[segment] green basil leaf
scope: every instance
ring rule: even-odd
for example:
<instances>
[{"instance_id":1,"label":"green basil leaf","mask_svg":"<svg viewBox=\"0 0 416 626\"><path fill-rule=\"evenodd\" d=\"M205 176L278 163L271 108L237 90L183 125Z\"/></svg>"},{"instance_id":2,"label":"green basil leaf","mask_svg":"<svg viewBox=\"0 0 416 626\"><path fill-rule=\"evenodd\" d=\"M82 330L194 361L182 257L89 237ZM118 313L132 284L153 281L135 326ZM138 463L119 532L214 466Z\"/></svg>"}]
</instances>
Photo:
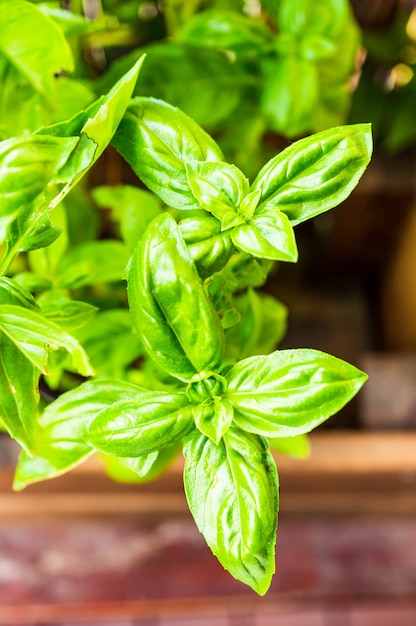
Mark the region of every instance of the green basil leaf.
<instances>
[{"instance_id":1,"label":"green basil leaf","mask_svg":"<svg viewBox=\"0 0 416 626\"><path fill-rule=\"evenodd\" d=\"M186 381L191 379L197 372L215 370L220 366L223 357L224 339L220 321L204 289L193 262L190 257L175 220L169 214L163 214L153 221L140 241L133 255L128 274L128 298L134 326L147 352L159 366L175 377Z\"/></svg>"},{"instance_id":2,"label":"green basil leaf","mask_svg":"<svg viewBox=\"0 0 416 626\"><path fill-rule=\"evenodd\" d=\"M195 161L190 161L185 164L185 168L188 182L192 192L202 208L209 212L221 222L230 211L234 214L242 202L244 197L249 193L249 184L248 180L241 171L236 166L221 162Z\"/></svg>"},{"instance_id":3,"label":"green basil leaf","mask_svg":"<svg viewBox=\"0 0 416 626\"><path fill-rule=\"evenodd\" d=\"M184 478L185 490L190 510L200 531L204 536L209 547L220 562L234 577L250 586L261 595L266 593L275 569L274 552L276 534L278 503L278 484L276 468L265 439L231 427L217 446L197 430L184 444L185 465Z\"/></svg>"},{"instance_id":4,"label":"green basil leaf","mask_svg":"<svg viewBox=\"0 0 416 626\"><path fill-rule=\"evenodd\" d=\"M13 279L5 277L0 277L0 305L7 304L16 305L33 310L39 310L39 307L32 295L28 290Z\"/></svg>"},{"instance_id":5,"label":"green basil leaf","mask_svg":"<svg viewBox=\"0 0 416 626\"><path fill-rule=\"evenodd\" d=\"M55 207L79 181L97 160L111 140L127 108L143 61L142 56L131 69L115 84L109 92L90 105L87 109L78 113L70 119L39 130L35 135L49 135L57 137L64 137L79 135L79 141L71 156L56 178L56 182L65 183L64 189L48 203L50 208Z\"/></svg>"},{"instance_id":6,"label":"green basil leaf","mask_svg":"<svg viewBox=\"0 0 416 626\"><path fill-rule=\"evenodd\" d=\"M1 28L0 53L6 57L10 64L16 67L21 75L48 99L52 99L56 80L55 75L59 74L62 70L72 72L74 68L74 62L70 47L61 30L54 22L31 3L21 0L6 1L2 0L0 4L0 18Z\"/></svg>"},{"instance_id":7,"label":"green basil leaf","mask_svg":"<svg viewBox=\"0 0 416 626\"><path fill-rule=\"evenodd\" d=\"M271 42L272 36L270 32L261 22L231 10L209 9L193 15L182 27L178 35L180 40L200 46L226 50L232 50L241 55L256 55Z\"/></svg>"},{"instance_id":8,"label":"green basil leaf","mask_svg":"<svg viewBox=\"0 0 416 626\"><path fill-rule=\"evenodd\" d=\"M37 407L39 398L38 387L39 372L10 339L4 333L0 333L0 417L4 426L12 437L30 454L36 453L38 448L41 430L37 421Z\"/></svg>"},{"instance_id":9,"label":"green basil leaf","mask_svg":"<svg viewBox=\"0 0 416 626\"><path fill-rule=\"evenodd\" d=\"M180 452L181 445L174 445L140 456L133 458L104 455L102 457L104 461L106 473L114 480L125 483L141 483L150 481L157 478L169 467Z\"/></svg>"},{"instance_id":10,"label":"green basil leaf","mask_svg":"<svg viewBox=\"0 0 416 626\"><path fill-rule=\"evenodd\" d=\"M118 78L128 64L132 63L140 53L147 54L140 81L135 90L135 96L149 96L163 100L178 108L197 122L209 128L215 128L223 121L227 120L240 103L244 88L248 85L252 85L253 80L243 63L220 50L207 49L201 46L201 41L197 45L184 43L170 39L156 42L134 51L114 61L99 83L100 88L104 89Z\"/></svg>"},{"instance_id":11,"label":"green basil leaf","mask_svg":"<svg viewBox=\"0 0 416 626\"><path fill-rule=\"evenodd\" d=\"M203 278L210 276L224 267L230 258L234 248L228 231L222 233L220 222L215 218L208 216L186 218L179 223L179 228L182 236L185 242L190 256L197 268L199 275Z\"/></svg>"},{"instance_id":12,"label":"green basil leaf","mask_svg":"<svg viewBox=\"0 0 416 626\"><path fill-rule=\"evenodd\" d=\"M258 354L267 354L274 350L285 333L287 324L287 307L270 295L259 293L250 288L246 293L235 298L234 303L241 317L239 322L226 331L226 355L238 360Z\"/></svg>"},{"instance_id":13,"label":"green basil leaf","mask_svg":"<svg viewBox=\"0 0 416 626\"><path fill-rule=\"evenodd\" d=\"M38 302L43 316L65 330L70 333L88 323L97 313L97 307L85 302L74 300L68 297L64 291L56 290L49 290L39 297Z\"/></svg>"},{"instance_id":14,"label":"green basil leaf","mask_svg":"<svg viewBox=\"0 0 416 626\"><path fill-rule=\"evenodd\" d=\"M92 190L92 196L95 202L102 208L110 208L113 219L120 223L120 231L124 241L133 250L146 228L153 219L159 215L162 209L159 199L153 194L133 186L127 185L121 185L119 186L107 186L97 187Z\"/></svg>"},{"instance_id":15,"label":"green basil leaf","mask_svg":"<svg viewBox=\"0 0 416 626\"><path fill-rule=\"evenodd\" d=\"M211 403L205 404L204 403L194 406L192 412L197 428L214 443L218 444L221 439L231 426L234 414L233 407L229 401L223 398L215 398Z\"/></svg>"},{"instance_id":16,"label":"green basil leaf","mask_svg":"<svg viewBox=\"0 0 416 626\"><path fill-rule=\"evenodd\" d=\"M305 433L300 435L296 435L292 437L283 437L270 439L270 445L276 452L297 459L307 459L310 455L310 445L308 436Z\"/></svg>"},{"instance_id":17,"label":"green basil leaf","mask_svg":"<svg viewBox=\"0 0 416 626\"><path fill-rule=\"evenodd\" d=\"M35 482L60 475L71 469L86 459L93 451L85 442L84 437L88 421L103 409L118 401L132 397L140 391L139 387L125 382L106 379L96 379L82 384L76 388L63 394L48 406L40 417L39 421L43 431L38 454L32 458L24 452L20 456L17 466L13 486L14 490L21 490L28 485Z\"/></svg>"},{"instance_id":18,"label":"green basil leaf","mask_svg":"<svg viewBox=\"0 0 416 626\"><path fill-rule=\"evenodd\" d=\"M85 349L93 368L98 375L116 378L124 378L128 366L144 353L142 345L138 337L133 331L131 317L126 309L110 309L101 311L84 326L76 331L75 335Z\"/></svg>"},{"instance_id":19,"label":"green basil leaf","mask_svg":"<svg viewBox=\"0 0 416 626\"><path fill-rule=\"evenodd\" d=\"M189 209L200 208L190 188L186 175L185 164L189 161L223 161L222 153L214 140L205 133L200 126L180 110L164 102L152 98L138 97L133 99L113 139L112 143L146 186L155 193L169 206L179 209Z\"/></svg>"},{"instance_id":20,"label":"green basil leaf","mask_svg":"<svg viewBox=\"0 0 416 626\"><path fill-rule=\"evenodd\" d=\"M254 216L244 224L234 228L231 233L231 239L236 248L253 256L271 260L279 260L291 262L296 262L298 258L298 253L293 228L288 218L284 213L277 209L273 208L255 212Z\"/></svg>"},{"instance_id":21,"label":"green basil leaf","mask_svg":"<svg viewBox=\"0 0 416 626\"><path fill-rule=\"evenodd\" d=\"M64 165L77 144L79 138L73 137L46 137L31 135L0 142L0 236L4 238L6 233L6 229L11 220L15 218L19 210L26 205L31 203L45 188Z\"/></svg>"},{"instance_id":22,"label":"green basil leaf","mask_svg":"<svg viewBox=\"0 0 416 626\"><path fill-rule=\"evenodd\" d=\"M277 59L274 63L267 66L265 81L261 96L261 111L266 118L272 130L287 137L296 137L313 129L313 114L319 95L318 71L314 63L294 55L288 55Z\"/></svg>"},{"instance_id":23,"label":"green basil leaf","mask_svg":"<svg viewBox=\"0 0 416 626\"><path fill-rule=\"evenodd\" d=\"M247 431L270 437L284 437L306 433L313 429L342 408L359 390L367 379L367 375L353 366L333 356L311 349L279 350L267 356L250 357L236 364L227 374L228 388L226 396L234 406L235 412L234 420L235 424Z\"/></svg>"},{"instance_id":24,"label":"green basil leaf","mask_svg":"<svg viewBox=\"0 0 416 626\"><path fill-rule=\"evenodd\" d=\"M293 2L293 0L281 0L278 5L277 20L281 30L300 37L307 35L315 35L319 34L326 35L332 38L336 36L348 17L348 2L345 0L323 0L318 4L312 0L301 0L301 2Z\"/></svg>"},{"instance_id":25,"label":"green basil leaf","mask_svg":"<svg viewBox=\"0 0 416 626\"><path fill-rule=\"evenodd\" d=\"M292 224L295 225L332 208L347 198L360 179L371 157L372 146L370 124L358 124L327 130L298 141L294 143L268 162L259 173L252 186L254 190L260 189L262 194L258 210L277 208L288 216Z\"/></svg>"},{"instance_id":26,"label":"green basil leaf","mask_svg":"<svg viewBox=\"0 0 416 626\"><path fill-rule=\"evenodd\" d=\"M63 347L71 356L74 368L83 375L88 376L93 374L85 352L76 339L64 331L58 326L34 310L29 310L16 305L0 305L0 331L6 335L35 367L47 375L47 363L50 352Z\"/></svg>"},{"instance_id":27,"label":"green basil leaf","mask_svg":"<svg viewBox=\"0 0 416 626\"><path fill-rule=\"evenodd\" d=\"M99 451L121 457L133 457L145 455L181 441L194 427L194 422L192 416L192 409L185 392L169 393L144 391L127 400L122 400L103 410L89 423L86 439L91 446Z\"/></svg>"},{"instance_id":28,"label":"green basil leaf","mask_svg":"<svg viewBox=\"0 0 416 626\"><path fill-rule=\"evenodd\" d=\"M93 241L82 244L74 248L65 255L58 265L57 270L59 277L57 282L59 287L72 289L94 284L120 281L130 256L127 247L121 242L117 240L106 239L106 240Z\"/></svg>"},{"instance_id":29,"label":"green basil leaf","mask_svg":"<svg viewBox=\"0 0 416 626\"><path fill-rule=\"evenodd\" d=\"M62 202L54 211L53 218L53 225L49 223L49 218L46 214L46 227L43 233L43 236L52 235L52 231L57 231L59 234L55 241L45 247L31 250L28 255L28 262L30 269L39 275L49 279L53 282L56 282L56 268L59 262L67 250L68 245L66 210ZM24 245L25 239L21 239L21 248L31 248L39 239L39 228L40 224L32 231L27 239L28 246Z\"/></svg>"}]
</instances>

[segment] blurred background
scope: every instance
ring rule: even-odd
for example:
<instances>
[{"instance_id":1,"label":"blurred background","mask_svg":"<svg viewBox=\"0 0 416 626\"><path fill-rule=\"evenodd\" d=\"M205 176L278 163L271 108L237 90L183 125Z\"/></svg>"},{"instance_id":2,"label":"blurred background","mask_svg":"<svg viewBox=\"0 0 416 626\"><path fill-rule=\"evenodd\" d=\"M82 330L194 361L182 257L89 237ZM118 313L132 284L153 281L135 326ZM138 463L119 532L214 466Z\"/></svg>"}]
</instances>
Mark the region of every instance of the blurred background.
<instances>
[{"instance_id":1,"label":"blurred background","mask_svg":"<svg viewBox=\"0 0 416 626\"><path fill-rule=\"evenodd\" d=\"M60 8L88 18L89 29L67 28L66 33L77 53L77 76L87 105L89 81L94 80L94 94L105 93L144 51L147 55L135 95L153 95L179 107L205 127L218 140L226 157L251 177L274 154L300 137L340 124L372 122L375 155L355 192L336 209L296 228L300 263L277 266L265 289L288 306L288 326L281 347L309 347L327 351L364 369L370 376L358 398L311 436L311 454L306 460L277 455L281 486L281 508L277 547L277 572L269 594L261 600L223 571L206 547L186 508L179 460L164 477L151 484L116 484L106 476L98 460L89 461L70 474L31 487L19 494L10 491L17 449L7 438L0 440L0 624L111 624L115 626L226 626L230 624L264 626L383 626L416 624L416 32L416 3L412 0L328 0L324 2L259 0L77 0L37 4L58 20ZM89 182L91 186L139 183L114 150L108 149L95 167ZM35 127L56 121L47 110L33 110ZM25 117L9 109L8 124L15 130ZM7 92L3 90L3 107L7 109ZM7 123L0 130L7 137Z\"/></svg>"}]
</instances>

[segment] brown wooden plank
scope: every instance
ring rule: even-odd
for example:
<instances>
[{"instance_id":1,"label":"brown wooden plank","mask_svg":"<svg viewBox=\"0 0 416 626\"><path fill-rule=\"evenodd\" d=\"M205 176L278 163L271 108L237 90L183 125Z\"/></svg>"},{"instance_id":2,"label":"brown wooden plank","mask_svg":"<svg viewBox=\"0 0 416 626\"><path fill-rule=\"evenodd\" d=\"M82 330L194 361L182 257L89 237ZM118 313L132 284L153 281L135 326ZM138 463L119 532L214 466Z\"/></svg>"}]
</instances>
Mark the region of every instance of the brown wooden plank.
<instances>
[{"instance_id":1,"label":"brown wooden plank","mask_svg":"<svg viewBox=\"0 0 416 626\"><path fill-rule=\"evenodd\" d=\"M311 435L312 453L308 460L296 460L276 455L281 485L281 509L288 514L383 514L416 515L416 432L398 433L320 431ZM31 518L79 516L96 517L142 516L156 518L165 515L188 515L182 481L183 461L179 458L166 474L154 482L141 485L128 485L116 483L105 476L100 462L93 459L64 476L34 485L19 493L11 492L12 468L4 468L0 473L0 519L23 519L29 514Z\"/></svg>"}]
</instances>

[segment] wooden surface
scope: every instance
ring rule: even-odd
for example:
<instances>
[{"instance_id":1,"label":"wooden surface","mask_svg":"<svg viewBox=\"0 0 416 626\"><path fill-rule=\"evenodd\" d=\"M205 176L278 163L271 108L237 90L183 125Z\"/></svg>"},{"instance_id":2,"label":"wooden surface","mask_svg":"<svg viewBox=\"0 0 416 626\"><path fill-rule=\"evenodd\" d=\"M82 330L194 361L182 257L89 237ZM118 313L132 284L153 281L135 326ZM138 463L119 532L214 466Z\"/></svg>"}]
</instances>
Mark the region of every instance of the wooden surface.
<instances>
[{"instance_id":1,"label":"wooden surface","mask_svg":"<svg viewBox=\"0 0 416 626\"><path fill-rule=\"evenodd\" d=\"M281 488L281 507L287 514L302 515L320 514L331 515L381 514L416 515L416 433L329 431L320 431L311 435L312 454L308 460L297 460L276 456ZM186 515L187 509L182 482L183 461L179 458L166 474L150 484L130 485L115 483L105 476L98 460L92 459L64 476L30 486L19 494L11 490L13 468L9 465L0 468L0 520L24 519L29 511L31 519L75 516L98 517L134 517L157 518L161 516Z\"/></svg>"},{"instance_id":2,"label":"wooden surface","mask_svg":"<svg viewBox=\"0 0 416 626\"><path fill-rule=\"evenodd\" d=\"M0 469L0 625L45 626L255 626L412 626L416 623L416 433L362 433L321 431L311 435L312 455L306 462L277 457L281 484L281 504L276 553L277 570L269 594L262 599L227 574L211 554L187 510L182 484L182 462L178 460L163 478L146 486L119 485L106 478L98 461L91 460L67 475L35 485L18 494L11 493L12 468L9 464L14 454L3 450L2 459L8 462Z\"/></svg>"}]
</instances>

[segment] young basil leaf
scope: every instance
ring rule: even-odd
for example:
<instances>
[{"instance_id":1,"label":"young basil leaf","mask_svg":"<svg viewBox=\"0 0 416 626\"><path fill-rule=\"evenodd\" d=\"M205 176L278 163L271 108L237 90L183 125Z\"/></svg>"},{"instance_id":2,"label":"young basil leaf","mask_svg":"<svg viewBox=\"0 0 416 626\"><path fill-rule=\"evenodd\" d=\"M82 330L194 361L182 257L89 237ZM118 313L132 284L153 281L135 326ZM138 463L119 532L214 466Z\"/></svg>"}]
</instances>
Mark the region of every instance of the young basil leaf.
<instances>
[{"instance_id":1,"label":"young basil leaf","mask_svg":"<svg viewBox=\"0 0 416 626\"><path fill-rule=\"evenodd\" d=\"M29 310L17 305L0 305L0 331L6 335L32 364L43 373L47 374L47 363L50 352L63 347L71 356L74 368L83 375L88 376L93 375L93 371L88 361L87 355L76 339L64 331L57 325L34 310Z\"/></svg>"},{"instance_id":2,"label":"young basil leaf","mask_svg":"<svg viewBox=\"0 0 416 626\"><path fill-rule=\"evenodd\" d=\"M68 244L66 211L62 202L54 211L53 220L53 225L49 223L49 217L46 215L46 229L42 236L46 236L55 230L59 232L59 235L55 241L46 247L31 250L27 256L28 260L29 268L37 274L49 278L54 284L56 281L56 268L59 262L67 250ZM24 245L26 237L21 240L21 247L26 249L32 247L34 243L38 243L39 239L38 234L39 228L36 228L36 232L32 231L27 239L28 246Z\"/></svg>"},{"instance_id":3,"label":"young basil leaf","mask_svg":"<svg viewBox=\"0 0 416 626\"><path fill-rule=\"evenodd\" d=\"M0 41L0 54L4 55L18 70L35 89L43 94L45 98L50 99L54 92L55 78L62 70L72 72L74 68L74 61L70 47L64 36L62 31L54 22L31 3L23 0L13 0L13 2L0 2L0 19L2 34Z\"/></svg>"},{"instance_id":4,"label":"young basil leaf","mask_svg":"<svg viewBox=\"0 0 416 626\"><path fill-rule=\"evenodd\" d=\"M95 317L98 308L86 302L74 300L66 295L66 291L56 290L48 290L38 298L38 302L43 316L65 330L70 333L82 327Z\"/></svg>"},{"instance_id":5,"label":"young basil leaf","mask_svg":"<svg viewBox=\"0 0 416 626\"><path fill-rule=\"evenodd\" d=\"M6 304L17 305L29 309L39 311L39 307L32 295L28 290L13 279L5 277L0 277L0 305Z\"/></svg>"},{"instance_id":6,"label":"young basil leaf","mask_svg":"<svg viewBox=\"0 0 416 626\"><path fill-rule=\"evenodd\" d=\"M57 273L59 277L57 283L59 287L72 289L94 284L120 281L130 256L127 248L121 241L109 239L87 242L74 248L66 254L59 263L57 269Z\"/></svg>"},{"instance_id":7,"label":"young basil leaf","mask_svg":"<svg viewBox=\"0 0 416 626\"><path fill-rule=\"evenodd\" d=\"M125 379L127 367L144 354L141 342L133 331L131 317L126 309L111 309L101 311L85 325L74 333L84 348L97 375Z\"/></svg>"},{"instance_id":8,"label":"young basil leaf","mask_svg":"<svg viewBox=\"0 0 416 626\"><path fill-rule=\"evenodd\" d=\"M179 230L185 242L190 256L197 268L199 274L201 278L206 278L222 269L227 263L230 258L234 248L231 240L229 231L222 232L220 222L215 218L208 216L186 218L179 223Z\"/></svg>"},{"instance_id":9,"label":"young basil leaf","mask_svg":"<svg viewBox=\"0 0 416 626\"><path fill-rule=\"evenodd\" d=\"M216 398L210 403L202 403L194 406L192 412L195 423L197 428L214 443L218 444L221 439L230 427L232 422L234 413L232 404L226 398Z\"/></svg>"},{"instance_id":10,"label":"young basil leaf","mask_svg":"<svg viewBox=\"0 0 416 626\"><path fill-rule=\"evenodd\" d=\"M120 231L124 241L133 250L149 223L161 213L162 208L159 199L153 194L139 188L128 185L121 185L119 186L107 186L97 187L92 190L92 196L95 202L102 208L110 208L112 212L112 217L120 223Z\"/></svg>"},{"instance_id":11,"label":"young basil leaf","mask_svg":"<svg viewBox=\"0 0 416 626\"><path fill-rule=\"evenodd\" d=\"M216 370L223 359L224 339L220 321L204 289L194 264L190 257L175 220L168 214L163 214L153 221L140 241L133 255L128 274L128 298L134 326L146 350L158 365L172 375L184 381L190 380L197 372Z\"/></svg>"},{"instance_id":12,"label":"young basil leaf","mask_svg":"<svg viewBox=\"0 0 416 626\"><path fill-rule=\"evenodd\" d=\"M258 354L267 354L274 350L285 333L287 322L287 307L270 295L259 293L250 288L246 293L236 297L234 303L241 317L240 321L226 331L226 352L228 356L238 360Z\"/></svg>"},{"instance_id":13,"label":"young basil leaf","mask_svg":"<svg viewBox=\"0 0 416 626\"><path fill-rule=\"evenodd\" d=\"M96 161L110 142L127 108L143 61L142 56L131 69L115 84L109 92L90 105L86 110L78 113L69 120L38 130L36 135L62 137L78 135L80 139L77 146L73 151L65 166L60 171L55 181L65 184L64 188L50 201L49 206L53 208L62 200L69 191L73 188Z\"/></svg>"},{"instance_id":14,"label":"young basil leaf","mask_svg":"<svg viewBox=\"0 0 416 626\"><path fill-rule=\"evenodd\" d=\"M48 406L40 417L39 422L43 430L38 454L32 458L22 451L16 469L13 487L16 490L21 490L31 483L60 475L71 469L86 459L94 451L85 443L84 436L88 421L103 409L118 401L132 397L141 391L140 387L124 382L102 378L86 382L74 389L63 394Z\"/></svg>"},{"instance_id":15,"label":"young basil leaf","mask_svg":"<svg viewBox=\"0 0 416 626\"><path fill-rule=\"evenodd\" d=\"M236 364L227 374L228 388L226 395L233 405L235 410L234 422L238 426L247 431L270 437L286 437L306 433L313 429L342 408L359 390L367 379L367 375L353 366L333 356L311 349L279 350L267 356L257 356L248 358Z\"/></svg>"},{"instance_id":16,"label":"young basil leaf","mask_svg":"<svg viewBox=\"0 0 416 626\"><path fill-rule=\"evenodd\" d=\"M318 100L319 92L318 72L314 63L294 55L284 55L268 67L261 96L261 111L268 121L270 129L287 137L296 137L310 130L313 122L313 113Z\"/></svg>"},{"instance_id":17,"label":"young basil leaf","mask_svg":"<svg viewBox=\"0 0 416 626\"><path fill-rule=\"evenodd\" d=\"M293 0L281 0L278 5L277 18L280 30L301 37L308 35L326 34L332 38L338 34L348 16L348 2L345 0L323 0L318 4L312 0L303 0L299 3L293 2Z\"/></svg>"},{"instance_id":18,"label":"young basil leaf","mask_svg":"<svg viewBox=\"0 0 416 626\"><path fill-rule=\"evenodd\" d=\"M293 228L287 216L282 212L274 208L255 212L254 216L250 219L245 224L237 226L231 231L231 239L236 248L253 256L273 260L280 260L290 262L296 262L298 258L298 253Z\"/></svg>"},{"instance_id":19,"label":"young basil leaf","mask_svg":"<svg viewBox=\"0 0 416 626\"><path fill-rule=\"evenodd\" d=\"M140 82L136 87L134 95L158 98L176 106L198 123L210 128L215 128L220 123L228 119L239 104L245 87L252 84L253 80L243 63L221 51L204 48L199 41L198 45L187 44L171 39L153 42L142 48L137 49L114 61L99 83L101 89L113 83L128 65L141 53L146 54L146 63L144 64Z\"/></svg>"},{"instance_id":20,"label":"young basil leaf","mask_svg":"<svg viewBox=\"0 0 416 626\"><path fill-rule=\"evenodd\" d=\"M94 448L104 453L122 457L134 457L148 454L181 441L195 426L192 416L192 408L185 392L169 393L143 391L132 398L118 402L98 413L89 424L85 440Z\"/></svg>"},{"instance_id":21,"label":"young basil leaf","mask_svg":"<svg viewBox=\"0 0 416 626\"><path fill-rule=\"evenodd\" d=\"M295 142L268 162L259 173L252 186L253 190L261 189L261 198L258 211L277 209L287 214L293 226L332 208L348 197L358 182L370 160L372 149L370 124L358 124L330 129Z\"/></svg>"},{"instance_id":22,"label":"young basil leaf","mask_svg":"<svg viewBox=\"0 0 416 626\"><path fill-rule=\"evenodd\" d=\"M144 455L132 458L124 457L116 457L108 455L102 455L105 466L106 473L114 480L125 483L141 483L150 481L159 477L172 463L179 453L181 446L177 444Z\"/></svg>"},{"instance_id":23,"label":"young basil leaf","mask_svg":"<svg viewBox=\"0 0 416 626\"><path fill-rule=\"evenodd\" d=\"M169 206L179 209L194 209L199 207L187 180L185 165L187 161L223 161L221 150L212 138L195 122L180 110L164 102L151 98L139 97L133 99L113 139L112 143L146 186L155 193Z\"/></svg>"},{"instance_id":24,"label":"young basil leaf","mask_svg":"<svg viewBox=\"0 0 416 626\"><path fill-rule=\"evenodd\" d=\"M231 427L217 446L197 430L184 443L185 466L184 477L185 492L191 512L199 529L214 554L225 568L235 577L251 587L262 596L269 587L275 569L274 552L276 534L278 503L278 482L276 468L266 440Z\"/></svg>"},{"instance_id":25,"label":"young basil leaf","mask_svg":"<svg viewBox=\"0 0 416 626\"><path fill-rule=\"evenodd\" d=\"M244 197L249 193L249 184L248 180L241 171L236 166L221 162L195 161L190 161L185 164L185 168L188 182L193 194L203 209L209 212L221 222L228 213L234 213L236 219L238 219L237 210L242 202Z\"/></svg>"},{"instance_id":26,"label":"young basil leaf","mask_svg":"<svg viewBox=\"0 0 416 626\"><path fill-rule=\"evenodd\" d=\"M247 16L232 10L207 9L193 15L183 26L178 35L180 40L200 46L211 47L215 49L232 50L243 56L258 55L260 51L270 44L272 37L271 32L261 23Z\"/></svg>"},{"instance_id":27,"label":"young basil leaf","mask_svg":"<svg viewBox=\"0 0 416 626\"><path fill-rule=\"evenodd\" d=\"M31 135L0 142L0 237L5 238L7 225L17 214L20 209L34 200L45 188L64 165L78 142L78 137L46 137Z\"/></svg>"},{"instance_id":28,"label":"young basil leaf","mask_svg":"<svg viewBox=\"0 0 416 626\"><path fill-rule=\"evenodd\" d=\"M30 454L36 453L38 449L41 430L37 421L37 407L39 398L38 389L39 372L17 347L4 333L0 333L0 417L4 426L11 436Z\"/></svg>"}]
</instances>

